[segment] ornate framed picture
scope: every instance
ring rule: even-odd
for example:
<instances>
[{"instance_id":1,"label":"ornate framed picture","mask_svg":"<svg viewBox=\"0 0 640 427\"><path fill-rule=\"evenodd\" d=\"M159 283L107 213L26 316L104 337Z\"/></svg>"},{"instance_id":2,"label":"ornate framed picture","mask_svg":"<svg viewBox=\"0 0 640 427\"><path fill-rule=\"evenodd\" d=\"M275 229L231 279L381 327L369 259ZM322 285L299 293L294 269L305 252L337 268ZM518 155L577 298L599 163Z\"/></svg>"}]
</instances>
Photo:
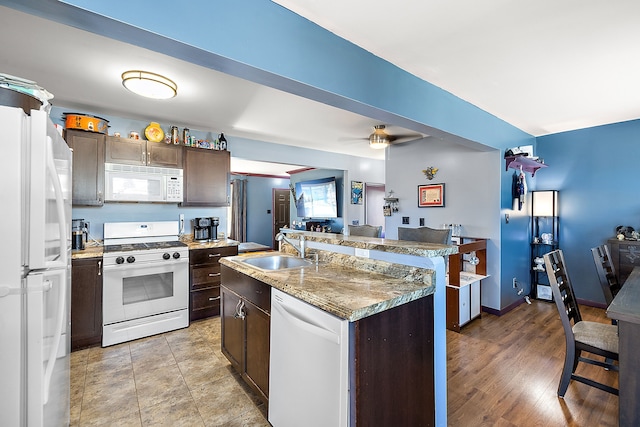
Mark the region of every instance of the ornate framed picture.
<instances>
[{"instance_id":1,"label":"ornate framed picture","mask_svg":"<svg viewBox=\"0 0 640 427\"><path fill-rule=\"evenodd\" d=\"M444 183L438 183L440 184L418 185L418 207L445 207L444 198Z\"/></svg>"},{"instance_id":2,"label":"ornate framed picture","mask_svg":"<svg viewBox=\"0 0 640 427\"><path fill-rule=\"evenodd\" d=\"M363 182L359 181L351 181L351 204L363 204Z\"/></svg>"}]
</instances>

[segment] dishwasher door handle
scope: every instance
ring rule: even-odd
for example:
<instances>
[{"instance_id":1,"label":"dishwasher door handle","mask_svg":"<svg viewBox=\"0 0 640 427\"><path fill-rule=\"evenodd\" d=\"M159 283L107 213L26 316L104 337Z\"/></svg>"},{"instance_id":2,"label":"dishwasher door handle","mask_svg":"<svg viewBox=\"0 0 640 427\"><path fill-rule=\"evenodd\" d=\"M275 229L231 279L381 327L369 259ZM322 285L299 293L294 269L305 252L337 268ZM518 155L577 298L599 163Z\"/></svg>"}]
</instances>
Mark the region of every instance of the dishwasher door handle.
<instances>
[{"instance_id":1,"label":"dishwasher door handle","mask_svg":"<svg viewBox=\"0 0 640 427\"><path fill-rule=\"evenodd\" d=\"M287 320L299 328L336 344L340 345L340 335L309 319L302 313L292 308L276 302L272 304L272 308L276 310Z\"/></svg>"}]
</instances>

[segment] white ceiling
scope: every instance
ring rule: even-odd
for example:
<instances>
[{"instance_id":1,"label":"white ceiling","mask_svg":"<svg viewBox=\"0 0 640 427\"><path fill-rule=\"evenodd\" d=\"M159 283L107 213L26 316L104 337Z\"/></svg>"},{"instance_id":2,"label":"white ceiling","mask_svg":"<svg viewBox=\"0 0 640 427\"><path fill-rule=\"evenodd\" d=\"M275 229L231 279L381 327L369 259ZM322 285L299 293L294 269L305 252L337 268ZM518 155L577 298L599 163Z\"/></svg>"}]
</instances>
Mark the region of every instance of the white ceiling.
<instances>
[{"instance_id":1,"label":"white ceiling","mask_svg":"<svg viewBox=\"0 0 640 427\"><path fill-rule=\"evenodd\" d=\"M465 100L535 136L640 118L640 1L636 0L448 0L272 0L407 71Z\"/></svg>"},{"instance_id":2,"label":"white ceiling","mask_svg":"<svg viewBox=\"0 0 640 427\"><path fill-rule=\"evenodd\" d=\"M534 135L539 135L632 119L640 117L640 56L636 53L640 42L640 1L553 0L457 0L453 1L419 0L275 0L277 2L371 52ZM384 158L384 151L369 150L365 138L379 122L190 63L0 6L0 72L34 80L55 95L54 103L83 112L96 112L205 130L224 131L227 137L241 137L379 159ZM127 69L151 69L171 78L179 84L179 96L168 101L146 100L127 92L121 85L120 74ZM240 173L257 166L236 161L234 167ZM415 133L387 123L390 134ZM278 175L299 165L282 165L272 172Z\"/></svg>"}]
</instances>

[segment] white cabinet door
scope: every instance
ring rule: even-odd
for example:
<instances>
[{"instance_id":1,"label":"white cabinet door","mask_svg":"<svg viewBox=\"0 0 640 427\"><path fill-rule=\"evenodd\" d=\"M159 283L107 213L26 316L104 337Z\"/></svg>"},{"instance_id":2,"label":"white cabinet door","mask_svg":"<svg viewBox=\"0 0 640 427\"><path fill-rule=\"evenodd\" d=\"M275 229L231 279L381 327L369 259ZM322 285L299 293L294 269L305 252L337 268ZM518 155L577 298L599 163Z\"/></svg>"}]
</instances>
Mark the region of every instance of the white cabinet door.
<instances>
[{"instance_id":1,"label":"white cabinet door","mask_svg":"<svg viewBox=\"0 0 640 427\"><path fill-rule=\"evenodd\" d=\"M470 286L463 286L459 288L459 325L461 326L469 322L471 318L470 303Z\"/></svg>"}]
</instances>

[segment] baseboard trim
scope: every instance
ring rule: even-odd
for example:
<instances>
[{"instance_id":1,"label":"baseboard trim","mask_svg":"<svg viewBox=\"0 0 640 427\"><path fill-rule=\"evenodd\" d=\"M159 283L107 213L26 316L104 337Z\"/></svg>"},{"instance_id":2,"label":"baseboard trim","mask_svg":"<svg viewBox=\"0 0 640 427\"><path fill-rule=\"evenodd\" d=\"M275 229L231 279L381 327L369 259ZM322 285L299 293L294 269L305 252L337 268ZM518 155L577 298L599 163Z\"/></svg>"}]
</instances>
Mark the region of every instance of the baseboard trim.
<instances>
[{"instance_id":1,"label":"baseboard trim","mask_svg":"<svg viewBox=\"0 0 640 427\"><path fill-rule=\"evenodd\" d=\"M484 312L498 316L502 316L522 304L525 303L525 299L518 299L511 304L506 307L499 310L484 306L482 306L482 312ZM582 299L576 298L579 305L583 305L598 308L606 309L607 307L606 303L601 303L589 300ZM547 302L554 302L552 301L541 300Z\"/></svg>"},{"instance_id":2,"label":"baseboard trim","mask_svg":"<svg viewBox=\"0 0 640 427\"><path fill-rule=\"evenodd\" d=\"M606 303L595 302L593 301L577 298L576 299L576 300L579 305L583 305L588 306L599 308L606 309L607 307Z\"/></svg>"},{"instance_id":3,"label":"baseboard trim","mask_svg":"<svg viewBox=\"0 0 640 427\"><path fill-rule=\"evenodd\" d=\"M498 316L501 316L505 314L514 309L525 302L525 300L523 299L518 299L508 306L499 310L484 306L482 306L482 311L491 314Z\"/></svg>"}]
</instances>

